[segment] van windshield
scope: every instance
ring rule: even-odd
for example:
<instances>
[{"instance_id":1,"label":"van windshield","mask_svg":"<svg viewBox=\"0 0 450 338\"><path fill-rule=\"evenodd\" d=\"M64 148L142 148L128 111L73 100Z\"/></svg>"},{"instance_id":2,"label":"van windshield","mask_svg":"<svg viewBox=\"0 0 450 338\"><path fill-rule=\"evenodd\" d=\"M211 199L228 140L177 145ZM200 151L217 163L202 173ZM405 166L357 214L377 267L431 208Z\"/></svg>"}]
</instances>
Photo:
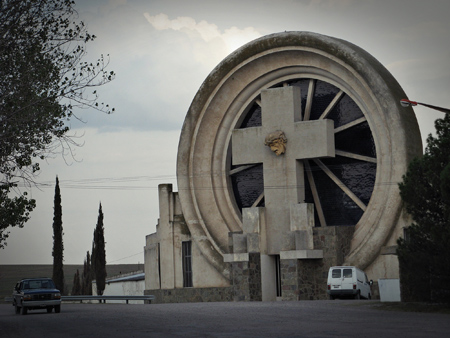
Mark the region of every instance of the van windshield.
<instances>
[{"instance_id":1,"label":"van windshield","mask_svg":"<svg viewBox=\"0 0 450 338\"><path fill-rule=\"evenodd\" d=\"M346 278L352 278L352 269L343 269L343 277Z\"/></svg>"},{"instance_id":2,"label":"van windshield","mask_svg":"<svg viewBox=\"0 0 450 338\"><path fill-rule=\"evenodd\" d=\"M332 272L332 278L341 278L341 269L333 269Z\"/></svg>"}]
</instances>

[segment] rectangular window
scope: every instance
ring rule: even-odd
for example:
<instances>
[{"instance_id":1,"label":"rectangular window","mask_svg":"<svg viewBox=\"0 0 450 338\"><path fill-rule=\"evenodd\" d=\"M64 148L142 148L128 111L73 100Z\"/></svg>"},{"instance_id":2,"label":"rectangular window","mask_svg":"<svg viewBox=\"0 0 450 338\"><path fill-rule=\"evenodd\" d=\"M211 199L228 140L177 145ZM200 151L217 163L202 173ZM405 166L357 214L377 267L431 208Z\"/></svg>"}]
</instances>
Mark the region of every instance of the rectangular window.
<instances>
[{"instance_id":1,"label":"rectangular window","mask_svg":"<svg viewBox=\"0 0 450 338\"><path fill-rule=\"evenodd\" d=\"M332 272L332 278L341 278L341 269L333 269Z\"/></svg>"},{"instance_id":2,"label":"rectangular window","mask_svg":"<svg viewBox=\"0 0 450 338\"><path fill-rule=\"evenodd\" d=\"M160 260L161 262L160 251L160 244L159 242L157 247L158 249L158 254L157 252L158 256L158 268L159 284L159 288L161 288L161 265Z\"/></svg>"},{"instance_id":3,"label":"rectangular window","mask_svg":"<svg viewBox=\"0 0 450 338\"><path fill-rule=\"evenodd\" d=\"M277 297L281 297L282 295L281 276L281 268L280 255L275 255L275 260L276 284L276 291Z\"/></svg>"},{"instance_id":4,"label":"rectangular window","mask_svg":"<svg viewBox=\"0 0 450 338\"><path fill-rule=\"evenodd\" d=\"M352 269L343 269L343 277L346 278L352 278Z\"/></svg>"},{"instance_id":5,"label":"rectangular window","mask_svg":"<svg viewBox=\"0 0 450 338\"><path fill-rule=\"evenodd\" d=\"M187 242L182 242L182 254L183 276L183 287L193 287L192 276L192 248L191 241L185 241Z\"/></svg>"},{"instance_id":6,"label":"rectangular window","mask_svg":"<svg viewBox=\"0 0 450 338\"><path fill-rule=\"evenodd\" d=\"M411 242L410 241L410 231L409 227L405 227L404 229L403 227L403 233L404 241L407 243Z\"/></svg>"}]
</instances>

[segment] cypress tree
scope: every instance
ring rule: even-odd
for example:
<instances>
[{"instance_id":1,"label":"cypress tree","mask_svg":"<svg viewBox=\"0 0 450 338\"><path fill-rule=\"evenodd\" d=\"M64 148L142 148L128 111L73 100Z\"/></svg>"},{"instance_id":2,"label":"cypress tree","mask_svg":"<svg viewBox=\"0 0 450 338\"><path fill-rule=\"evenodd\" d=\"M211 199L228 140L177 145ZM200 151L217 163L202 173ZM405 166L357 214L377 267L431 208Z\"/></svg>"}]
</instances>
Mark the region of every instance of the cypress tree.
<instances>
[{"instance_id":1,"label":"cypress tree","mask_svg":"<svg viewBox=\"0 0 450 338\"><path fill-rule=\"evenodd\" d=\"M76 273L74 274L73 285L71 294L74 295L80 295L81 293L81 286L79 270L77 269Z\"/></svg>"},{"instance_id":2,"label":"cypress tree","mask_svg":"<svg viewBox=\"0 0 450 338\"><path fill-rule=\"evenodd\" d=\"M91 257L89 251L87 251L86 259L84 260L84 264L82 277L81 290L82 295L92 295L92 280L91 261Z\"/></svg>"},{"instance_id":3,"label":"cypress tree","mask_svg":"<svg viewBox=\"0 0 450 338\"><path fill-rule=\"evenodd\" d=\"M92 264L95 278L96 282L97 292L98 295L102 295L105 288L106 280L106 262L105 243L104 236L103 215L101 203L100 202L98 219L96 227L94 231L94 236L92 254Z\"/></svg>"},{"instance_id":4,"label":"cypress tree","mask_svg":"<svg viewBox=\"0 0 450 338\"><path fill-rule=\"evenodd\" d=\"M61 196L60 192L59 183L58 177L56 177L56 183L54 201L53 233L53 249L52 253L53 259L53 274L52 278L58 290L60 290L61 294L64 294L64 283L65 285L63 266L63 238L62 215Z\"/></svg>"}]
</instances>

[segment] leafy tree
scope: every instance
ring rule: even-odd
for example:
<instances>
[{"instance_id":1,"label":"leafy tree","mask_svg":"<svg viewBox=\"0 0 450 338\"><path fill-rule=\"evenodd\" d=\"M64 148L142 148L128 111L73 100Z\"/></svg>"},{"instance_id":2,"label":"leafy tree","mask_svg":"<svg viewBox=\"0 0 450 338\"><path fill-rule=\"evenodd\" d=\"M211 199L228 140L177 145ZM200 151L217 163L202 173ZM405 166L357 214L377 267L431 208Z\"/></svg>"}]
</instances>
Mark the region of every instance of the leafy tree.
<instances>
[{"instance_id":1,"label":"leafy tree","mask_svg":"<svg viewBox=\"0 0 450 338\"><path fill-rule=\"evenodd\" d=\"M75 274L74 273L73 285L71 294L74 295L81 295L81 289L82 291L81 284L79 271L78 268Z\"/></svg>"},{"instance_id":2,"label":"leafy tree","mask_svg":"<svg viewBox=\"0 0 450 338\"><path fill-rule=\"evenodd\" d=\"M416 159L409 165L407 173L403 177L403 182L399 184L401 196L405 204L407 212L412 216L414 223L407 230L405 238L398 241L398 250L402 287L402 296L403 300L420 301L439 301L450 302L450 251L447 246L450 241L450 115L446 115L443 119L435 120L436 137L429 135L427 139L427 145L424 156Z\"/></svg>"},{"instance_id":3,"label":"leafy tree","mask_svg":"<svg viewBox=\"0 0 450 338\"><path fill-rule=\"evenodd\" d=\"M102 56L95 62L91 63L84 61L86 54L86 44L94 40L95 36L89 34L83 22L79 21L73 0L0 0L0 192L0 248L4 247L8 233L5 229L16 226L23 227L37 203L18 188L20 184L28 186L34 182L35 175L40 169L38 161L59 152L63 153L76 144L73 137L68 135L69 128L66 123L69 119L78 117L73 113L76 108L92 108L108 113L114 111L109 106L98 102L96 88L110 82L115 76L114 72L107 71L108 59Z\"/></svg>"},{"instance_id":4,"label":"leafy tree","mask_svg":"<svg viewBox=\"0 0 450 338\"><path fill-rule=\"evenodd\" d=\"M15 185L2 184L0 181L0 249L4 248L7 245L6 240L9 236L9 232L5 230L10 226L16 226L23 227L25 222L29 219L30 213L34 208L36 204L35 199L28 199L26 190L21 196L10 197L9 195L10 189Z\"/></svg>"},{"instance_id":5,"label":"leafy tree","mask_svg":"<svg viewBox=\"0 0 450 338\"><path fill-rule=\"evenodd\" d=\"M84 260L84 264L82 278L81 293L84 295L92 295L92 278L91 261L91 257L89 251L87 251L86 259Z\"/></svg>"},{"instance_id":6,"label":"leafy tree","mask_svg":"<svg viewBox=\"0 0 450 338\"><path fill-rule=\"evenodd\" d=\"M99 212L98 219L96 227L94 231L94 236L92 254L92 266L94 271L96 283L97 291L97 295L102 295L105 288L106 278L106 263L105 242L104 238L103 215L101 203L99 207Z\"/></svg>"},{"instance_id":7,"label":"leafy tree","mask_svg":"<svg viewBox=\"0 0 450 338\"><path fill-rule=\"evenodd\" d=\"M64 281L63 260L63 238L62 215L61 196L60 192L59 183L58 177L56 177L56 182L54 202L53 232L53 249L52 253L53 259L53 280L56 286L61 292L61 294L64 294L64 287L65 279Z\"/></svg>"}]
</instances>

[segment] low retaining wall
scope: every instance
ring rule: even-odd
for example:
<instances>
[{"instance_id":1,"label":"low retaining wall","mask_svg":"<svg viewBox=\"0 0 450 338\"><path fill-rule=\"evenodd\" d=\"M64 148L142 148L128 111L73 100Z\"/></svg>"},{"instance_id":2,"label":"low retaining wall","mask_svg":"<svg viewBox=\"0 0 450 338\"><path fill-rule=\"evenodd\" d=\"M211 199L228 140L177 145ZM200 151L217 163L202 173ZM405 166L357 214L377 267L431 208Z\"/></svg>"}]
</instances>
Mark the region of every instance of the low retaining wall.
<instances>
[{"instance_id":1,"label":"low retaining wall","mask_svg":"<svg viewBox=\"0 0 450 338\"><path fill-rule=\"evenodd\" d=\"M233 287L214 287L212 288L189 288L169 289L167 290L163 289L145 290L144 295L152 295L156 298L152 299L152 304L165 303L174 303L197 302L212 302L233 301Z\"/></svg>"}]
</instances>

